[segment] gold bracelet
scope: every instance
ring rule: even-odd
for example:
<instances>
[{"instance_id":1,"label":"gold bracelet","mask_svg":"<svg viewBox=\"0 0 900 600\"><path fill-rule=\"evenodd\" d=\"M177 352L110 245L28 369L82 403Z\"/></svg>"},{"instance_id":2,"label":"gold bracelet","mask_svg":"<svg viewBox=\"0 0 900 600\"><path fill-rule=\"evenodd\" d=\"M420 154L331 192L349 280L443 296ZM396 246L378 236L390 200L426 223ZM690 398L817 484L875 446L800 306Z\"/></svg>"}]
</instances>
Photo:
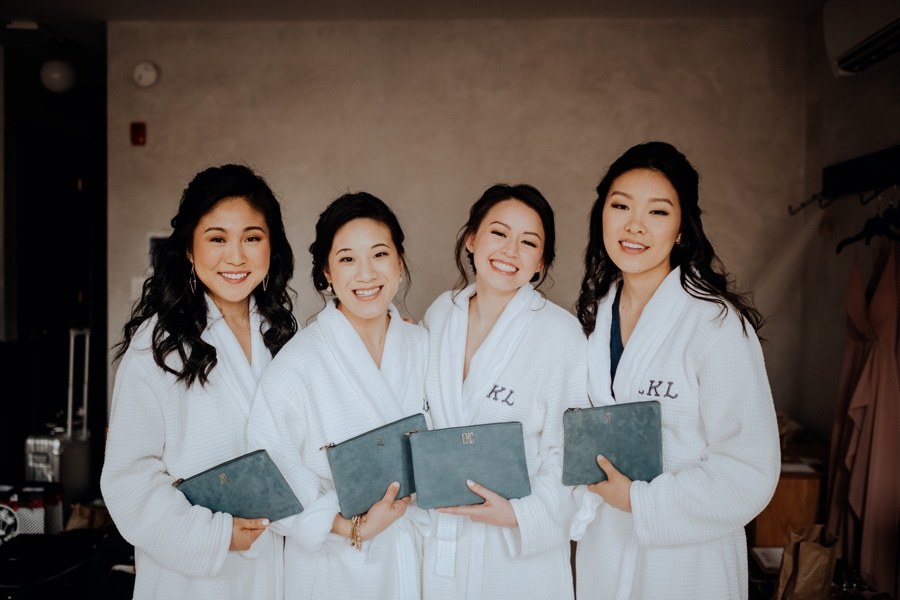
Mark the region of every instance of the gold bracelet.
<instances>
[{"instance_id":1,"label":"gold bracelet","mask_svg":"<svg viewBox=\"0 0 900 600\"><path fill-rule=\"evenodd\" d=\"M362 543L361 534L360 527L361 529L362 515L352 517L351 522L351 528L349 540L353 548L361 551Z\"/></svg>"}]
</instances>

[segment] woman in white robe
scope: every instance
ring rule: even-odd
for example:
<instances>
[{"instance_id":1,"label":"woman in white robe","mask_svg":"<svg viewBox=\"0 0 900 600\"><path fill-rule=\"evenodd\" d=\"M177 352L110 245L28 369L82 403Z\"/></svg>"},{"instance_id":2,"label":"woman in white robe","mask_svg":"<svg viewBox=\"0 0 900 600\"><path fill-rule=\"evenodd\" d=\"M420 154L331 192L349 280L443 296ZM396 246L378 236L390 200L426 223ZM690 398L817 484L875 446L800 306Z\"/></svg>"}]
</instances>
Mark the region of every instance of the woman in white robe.
<instances>
[{"instance_id":1,"label":"woman in white robe","mask_svg":"<svg viewBox=\"0 0 900 600\"><path fill-rule=\"evenodd\" d=\"M424 328L405 321L392 303L406 271L402 231L393 212L380 200L364 192L339 197L320 216L310 251L313 257L312 278L317 289L331 296L317 318L284 347L262 378L248 425L248 441L252 447L266 448L305 507L302 513L273 523L272 528L285 535L285 591L288 599L349 598L412 600L420 598L421 535L414 520L427 527L427 514L410 504L410 497L397 498L397 488L389 487L358 524L359 546L355 548L353 522L342 517L324 445L337 443L406 416L424 412L424 371L427 346Z\"/></svg>"},{"instance_id":2,"label":"woman in white robe","mask_svg":"<svg viewBox=\"0 0 900 600\"><path fill-rule=\"evenodd\" d=\"M776 416L757 332L762 318L746 298L732 290L711 245L702 230L698 200L700 177L684 156L669 143L651 142L632 147L612 164L598 186L598 197L591 214L585 273L577 308L588 342L589 397L592 405L657 400L662 409L663 473L650 482L631 481L602 456L597 461L610 480L573 490L579 508L572 525L572 538L577 540L576 563L578 599L744 599L748 597L747 546L744 528L770 501L780 474L780 453Z\"/></svg>"},{"instance_id":3,"label":"woman in white robe","mask_svg":"<svg viewBox=\"0 0 900 600\"><path fill-rule=\"evenodd\" d=\"M245 166L226 165L201 171L184 191L177 215L172 220L173 232L153 253L153 273L144 283L142 296L131 315L116 357L120 360L116 374L101 483L103 499L120 534L135 547L134 599L236 599L281 597L282 540L266 527L265 514L249 520L191 505L173 483L247 452L244 430L258 380L271 358L297 330L288 283L293 273L293 255L285 234L279 204L265 182Z\"/></svg>"},{"instance_id":4,"label":"woman in white robe","mask_svg":"<svg viewBox=\"0 0 900 600\"><path fill-rule=\"evenodd\" d=\"M424 323L429 332L429 360L426 378L426 392L435 428L516 420L522 422L532 494L526 497L508 500L473 481L472 490L486 499L483 504L432 509L432 533L425 538L424 595L426 599L536 598L561 599L574 597L568 531L572 508L571 495L561 482L562 454L562 415L567 406L580 405L586 395L585 340L573 315L545 298L530 284L543 282L556 254L553 211L539 191L528 185L498 185L490 187L471 208L468 222L460 229L456 249L460 279L455 289L440 295L427 311ZM464 251L476 276L470 285L463 259Z\"/></svg>"}]
</instances>

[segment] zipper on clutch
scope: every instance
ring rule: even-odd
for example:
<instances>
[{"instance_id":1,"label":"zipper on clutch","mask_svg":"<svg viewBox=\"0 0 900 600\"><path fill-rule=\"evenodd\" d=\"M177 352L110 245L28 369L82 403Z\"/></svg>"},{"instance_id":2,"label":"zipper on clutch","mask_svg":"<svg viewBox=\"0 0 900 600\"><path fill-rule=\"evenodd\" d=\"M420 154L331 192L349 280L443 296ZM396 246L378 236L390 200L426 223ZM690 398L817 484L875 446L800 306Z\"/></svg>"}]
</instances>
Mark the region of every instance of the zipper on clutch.
<instances>
[{"instance_id":1,"label":"zipper on clutch","mask_svg":"<svg viewBox=\"0 0 900 600\"><path fill-rule=\"evenodd\" d=\"M333 443L328 443L320 447L319 451L326 450L335 446L335 444Z\"/></svg>"},{"instance_id":2,"label":"zipper on clutch","mask_svg":"<svg viewBox=\"0 0 900 600\"><path fill-rule=\"evenodd\" d=\"M581 408L579 407L569 407L571 408L567 408L565 412L571 412L581 410Z\"/></svg>"},{"instance_id":3,"label":"zipper on clutch","mask_svg":"<svg viewBox=\"0 0 900 600\"><path fill-rule=\"evenodd\" d=\"M184 479L183 478L179 478L173 482L171 486L176 487L182 483L183 483Z\"/></svg>"}]
</instances>

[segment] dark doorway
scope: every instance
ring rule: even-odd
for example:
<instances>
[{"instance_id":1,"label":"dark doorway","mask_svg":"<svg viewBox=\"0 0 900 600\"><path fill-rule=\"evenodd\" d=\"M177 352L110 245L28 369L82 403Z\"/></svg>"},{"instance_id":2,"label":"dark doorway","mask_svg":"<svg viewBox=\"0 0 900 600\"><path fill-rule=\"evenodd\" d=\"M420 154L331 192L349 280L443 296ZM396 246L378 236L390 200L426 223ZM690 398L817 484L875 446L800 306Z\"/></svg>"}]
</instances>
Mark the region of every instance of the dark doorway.
<instances>
[{"instance_id":1,"label":"dark doorway","mask_svg":"<svg viewBox=\"0 0 900 600\"><path fill-rule=\"evenodd\" d=\"M99 495L99 467L102 457L106 417L106 60L105 42L90 44L74 41L36 24L33 28L3 30L4 179L3 218L4 333L0 346L0 359L6 388L0 396L0 452L0 483L18 484L25 480L25 441L28 435L46 433L51 424L65 426L68 388L69 329L90 329L89 386L90 473L93 495ZM59 71L40 73L50 60L71 76L71 86L59 85ZM76 367L75 404L80 405L82 396L82 370Z\"/></svg>"}]
</instances>

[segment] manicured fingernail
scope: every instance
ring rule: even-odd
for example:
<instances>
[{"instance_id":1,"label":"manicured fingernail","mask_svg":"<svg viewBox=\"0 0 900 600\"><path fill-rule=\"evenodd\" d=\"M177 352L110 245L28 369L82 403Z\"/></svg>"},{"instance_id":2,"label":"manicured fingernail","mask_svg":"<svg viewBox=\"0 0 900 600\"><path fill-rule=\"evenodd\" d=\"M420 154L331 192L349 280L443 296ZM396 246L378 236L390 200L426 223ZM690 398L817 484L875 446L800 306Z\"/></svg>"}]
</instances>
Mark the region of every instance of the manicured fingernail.
<instances>
[{"instance_id":1,"label":"manicured fingernail","mask_svg":"<svg viewBox=\"0 0 900 600\"><path fill-rule=\"evenodd\" d=\"M474 487L475 483L471 480L468 480L467 478L466 482L468 487Z\"/></svg>"},{"instance_id":2,"label":"manicured fingernail","mask_svg":"<svg viewBox=\"0 0 900 600\"><path fill-rule=\"evenodd\" d=\"M605 457L602 454L598 454L597 457L598 460L604 460Z\"/></svg>"},{"instance_id":3,"label":"manicured fingernail","mask_svg":"<svg viewBox=\"0 0 900 600\"><path fill-rule=\"evenodd\" d=\"M400 487L400 483L395 481L390 485L393 487L398 488Z\"/></svg>"},{"instance_id":4,"label":"manicured fingernail","mask_svg":"<svg viewBox=\"0 0 900 600\"><path fill-rule=\"evenodd\" d=\"M264 526L268 526L270 523L269 519L265 518L261 519L261 524Z\"/></svg>"}]
</instances>

